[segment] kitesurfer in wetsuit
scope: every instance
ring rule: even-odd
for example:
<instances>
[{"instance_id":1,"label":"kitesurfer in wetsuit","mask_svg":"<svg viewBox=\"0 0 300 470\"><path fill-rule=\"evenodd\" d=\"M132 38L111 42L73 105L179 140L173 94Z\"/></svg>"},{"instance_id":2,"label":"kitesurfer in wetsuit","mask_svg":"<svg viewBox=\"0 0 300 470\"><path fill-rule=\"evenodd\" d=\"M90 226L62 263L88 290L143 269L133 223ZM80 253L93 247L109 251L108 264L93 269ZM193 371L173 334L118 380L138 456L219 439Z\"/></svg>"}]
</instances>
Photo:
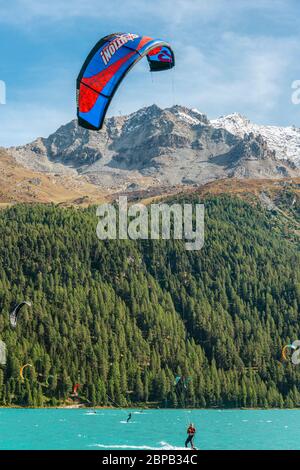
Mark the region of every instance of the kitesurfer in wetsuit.
<instances>
[{"instance_id":1,"label":"kitesurfer in wetsuit","mask_svg":"<svg viewBox=\"0 0 300 470\"><path fill-rule=\"evenodd\" d=\"M127 423L130 421L132 417L132 413L130 412L127 419Z\"/></svg>"},{"instance_id":2,"label":"kitesurfer in wetsuit","mask_svg":"<svg viewBox=\"0 0 300 470\"><path fill-rule=\"evenodd\" d=\"M191 444L191 448L194 449L194 438L196 431L195 427L194 427L193 423L191 423L188 428L187 431L188 436L185 442L185 447L188 447L189 442Z\"/></svg>"}]
</instances>

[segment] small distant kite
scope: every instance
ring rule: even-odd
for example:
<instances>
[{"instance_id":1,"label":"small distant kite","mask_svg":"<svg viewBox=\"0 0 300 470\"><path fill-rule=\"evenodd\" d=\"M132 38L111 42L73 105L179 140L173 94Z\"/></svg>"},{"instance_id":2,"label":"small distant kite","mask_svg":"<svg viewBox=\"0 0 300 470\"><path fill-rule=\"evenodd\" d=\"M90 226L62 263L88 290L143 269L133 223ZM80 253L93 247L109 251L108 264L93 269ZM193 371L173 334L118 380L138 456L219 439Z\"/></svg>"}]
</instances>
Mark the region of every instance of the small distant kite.
<instances>
[{"instance_id":1,"label":"small distant kite","mask_svg":"<svg viewBox=\"0 0 300 470\"><path fill-rule=\"evenodd\" d=\"M190 377L180 376L176 376L174 385L179 388L180 387L184 387L182 388L187 389L189 382L190 384L191 379Z\"/></svg>"},{"instance_id":2,"label":"small distant kite","mask_svg":"<svg viewBox=\"0 0 300 470\"><path fill-rule=\"evenodd\" d=\"M23 382L24 380L23 372L26 367L34 367L29 363L28 363L24 365L20 368L20 377Z\"/></svg>"},{"instance_id":3,"label":"small distant kite","mask_svg":"<svg viewBox=\"0 0 300 470\"><path fill-rule=\"evenodd\" d=\"M26 305L30 307L32 306L31 302L26 301L22 301L22 302L18 304L10 315L10 323L13 328L16 328L17 324L18 317L21 309Z\"/></svg>"},{"instance_id":4,"label":"small distant kite","mask_svg":"<svg viewBox=\"0 0 300 470\"><path fill-rule=\"evenodd\" d=\"M98 130L102 128L103 122L108 108L115 93L125 76L135 64L145 56L147 57L151 72L167 70L172 68L175 64L174 54L169 44L162 40L130 33L114 33L102 38L94 47L89 54L82 67L77 79L77 111L78 123L80 126L90 130Z\"/></svg>"},{"instance_id":5,"label":"small distant kite","mask_svg":"<svg viewBox=\"0 0 300 470\"><path fill-rule=\"evenodd\" d=\"M81 385L82 384L76 383L73 388L73 392L72 396L76 396L77 398L78 394L78 391Z\"/></svg>"},{"instance_id":6,"label":"small distant kite","mask_svg":"<svg viewBox=\"0 0 300 470\"><path fill-rule=\"evenodd\" d=\"M290 348L291 349L295 350L297 348L292 344L287 344L289 345L285 345L282 350L282 359L285 359L283 360L288 361L287 352Z\"/></svg>"}]
</instances>

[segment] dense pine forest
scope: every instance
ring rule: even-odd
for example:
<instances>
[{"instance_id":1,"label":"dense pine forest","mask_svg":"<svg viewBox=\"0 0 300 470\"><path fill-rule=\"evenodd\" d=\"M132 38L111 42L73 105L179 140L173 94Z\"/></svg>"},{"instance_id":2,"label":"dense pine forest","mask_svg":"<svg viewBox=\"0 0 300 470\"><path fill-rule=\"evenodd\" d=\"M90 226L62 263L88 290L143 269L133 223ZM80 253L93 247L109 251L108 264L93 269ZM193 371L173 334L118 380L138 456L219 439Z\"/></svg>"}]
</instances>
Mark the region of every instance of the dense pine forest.
<instances>
[{"instance_id":1,"label":"dense pine forest","mask_svg":"<svg viewBox=\"0 0 300 470\"><path fill-rule=\"evenodd\" d=\"M186 251L183 241L99 241L96 235L96 208L80 209L41 205L17 205L0 212L0 338L7 345L7 364L0 367L0 405L43 406L56 406L63 403L84 403L91 406L111 406L143 405L165 407L287 407L300 406L300 367L281 360L281 347L300 337L300 257L297 237L277 214L234 197L218 196L205 199L205 245L201 251ZM9 314L21 300L32 301L32 308L23 307L16 329L10 327ZM186 387L174 387L176 375L189 378ZM71 396L74 383L80 383L79 397ZM24 381L20 377L20 367L27 362L33 366L24 369Z\"/></svg>"}]
</instances>

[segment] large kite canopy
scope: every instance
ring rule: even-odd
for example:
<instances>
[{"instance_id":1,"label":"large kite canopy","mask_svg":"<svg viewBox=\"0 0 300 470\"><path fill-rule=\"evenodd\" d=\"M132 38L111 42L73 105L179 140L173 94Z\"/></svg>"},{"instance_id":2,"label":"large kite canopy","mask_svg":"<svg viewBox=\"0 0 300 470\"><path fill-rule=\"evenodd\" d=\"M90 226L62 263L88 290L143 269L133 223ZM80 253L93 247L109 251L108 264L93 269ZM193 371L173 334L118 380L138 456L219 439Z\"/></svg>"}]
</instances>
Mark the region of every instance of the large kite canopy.
<instances>
[{"instance_id":1,"label":"large kite canopy","mask_svg":"<svg viewBox=\"0 0 300 470\"><path fill-rule=\"evenodd\" d=\"M101 39L91 51L85 61L77 79L77 113L79 125L90 130L98 130L102 127L105 115L111 100L119 85L129 70L141 59L146 55L150 67L150 71L160 71L170 69L175 65L174 54L169 44L161 40L130 33L114 33Z\"/></svg>"}]
</instances>

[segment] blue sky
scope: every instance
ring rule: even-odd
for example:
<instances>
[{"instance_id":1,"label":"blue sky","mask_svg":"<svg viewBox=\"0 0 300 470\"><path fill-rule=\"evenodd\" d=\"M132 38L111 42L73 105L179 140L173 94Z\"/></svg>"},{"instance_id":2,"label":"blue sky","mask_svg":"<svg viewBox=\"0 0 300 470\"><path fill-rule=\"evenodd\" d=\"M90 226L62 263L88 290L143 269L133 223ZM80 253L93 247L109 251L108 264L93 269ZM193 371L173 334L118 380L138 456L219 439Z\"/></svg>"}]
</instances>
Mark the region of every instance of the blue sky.
<instances>
[{"instance_id":1,"label":"blue sky","mask_svg":"<svg viewBox=\"0 0 300 470\"><path fill-rule=\"evenodd\" d=\"M171 71L150 75L146 59L142 61L127 76L112 102L109 114L124 114L154 103L164 107L180 104L198 108L212 118L238 111L257 123L300 126L300 107L291 103L292 82L300 79L300 2L296 0L151 0L63 0L11 0L0 4L0 50L1 56L0 77L6 84L6 105L0 105L0 146L16 145L26 143L40 136L45 136L75 117L75 80L84 59L91 48L101 37L114 31L135 32L168 40L172 44L176 57L176 67Z\"/></svg>"}]
</instances>

